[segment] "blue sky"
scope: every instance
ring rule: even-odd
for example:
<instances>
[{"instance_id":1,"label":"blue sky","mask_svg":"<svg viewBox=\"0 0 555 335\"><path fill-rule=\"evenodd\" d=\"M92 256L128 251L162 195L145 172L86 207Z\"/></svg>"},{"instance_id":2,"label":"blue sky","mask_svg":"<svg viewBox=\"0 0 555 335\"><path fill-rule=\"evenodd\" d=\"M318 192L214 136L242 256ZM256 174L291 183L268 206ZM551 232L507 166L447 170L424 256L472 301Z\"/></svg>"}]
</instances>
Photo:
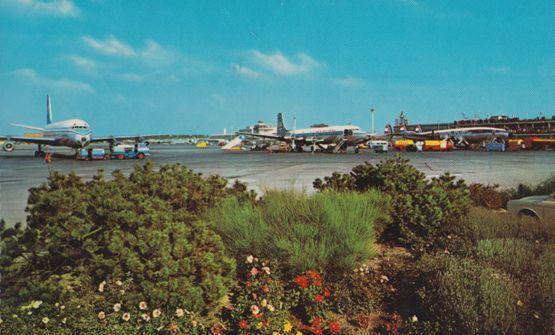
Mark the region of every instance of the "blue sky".
<instances>
[{"instance_id":1,"label":"blue sky","mask_svg":"<svg viewBox=\"0 0 555 335\"><path fill-rule=\"evenodd\" d=\"M378 131L404 110L412 122L424 123L462 119L462 112L471 117L501 114L532 117L555 114L555 5L553 1L490 0L486 1L369 0L365 1L144 1L0 0L0 134L21 132L9 126L10 122L43 125L45 117L45 94L51 94L55 119L78 117L87 120L97 134L180 133L213 133L254 123L260 119L275 123L275 114L283 112L289 125L296 115L298 127L320 122L358 125L370 129L369 109L375 106Z\"/></svg>"}]
</instances>

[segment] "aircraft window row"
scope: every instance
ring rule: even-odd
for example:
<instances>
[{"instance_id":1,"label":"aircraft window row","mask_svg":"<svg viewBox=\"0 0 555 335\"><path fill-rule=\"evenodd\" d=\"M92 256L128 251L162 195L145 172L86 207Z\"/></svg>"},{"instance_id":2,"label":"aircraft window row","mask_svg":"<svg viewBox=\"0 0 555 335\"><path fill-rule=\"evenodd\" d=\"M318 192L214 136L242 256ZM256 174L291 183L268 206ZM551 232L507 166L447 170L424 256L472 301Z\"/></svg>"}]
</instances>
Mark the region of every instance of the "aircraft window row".
<instances>
[{"instance_id":1,"label":"aircraft window row","mask_svg":"<svg viewBox=\"0 0 555 335\"><path fill-rule=\"evenodd\" d=\"M76 129L87 129L87 127L85 126L74 126L71 128Z\"/></svg>"}]
</instances>

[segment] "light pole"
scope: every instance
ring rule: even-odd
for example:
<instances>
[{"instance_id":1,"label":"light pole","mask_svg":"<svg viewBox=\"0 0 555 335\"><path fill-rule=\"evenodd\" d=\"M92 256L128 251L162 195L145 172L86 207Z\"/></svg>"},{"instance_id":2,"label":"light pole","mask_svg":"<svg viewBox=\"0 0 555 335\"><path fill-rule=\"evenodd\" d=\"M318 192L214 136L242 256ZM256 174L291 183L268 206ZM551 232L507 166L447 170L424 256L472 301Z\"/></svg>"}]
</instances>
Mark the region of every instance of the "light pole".
<instances>
[{"instance_id":1,"label":"light pole","mask_svg":"<svg viewBox=\"0 0 555 335\"><path fill-rule=\"evenodd\" d=\"M375 110L372 106L371 111L371 131L373 135L375 132Z\"/></svg>"}]
</instances>

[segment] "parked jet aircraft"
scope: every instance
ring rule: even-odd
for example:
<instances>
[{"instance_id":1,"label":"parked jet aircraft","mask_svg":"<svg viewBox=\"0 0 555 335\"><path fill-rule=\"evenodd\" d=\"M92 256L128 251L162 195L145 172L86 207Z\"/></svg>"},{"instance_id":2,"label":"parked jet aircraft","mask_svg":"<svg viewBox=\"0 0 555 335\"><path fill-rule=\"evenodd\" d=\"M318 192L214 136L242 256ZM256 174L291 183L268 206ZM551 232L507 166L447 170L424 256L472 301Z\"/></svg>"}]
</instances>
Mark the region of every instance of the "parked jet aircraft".
<instances>
[{"instance_id":1,"label":"parked jet aircraft","mask_svg":"<svg viewBox=\"0 0 555 335\"><path fill-rule=\"evenodd\" d=\"M336 152L351 146L355 147L355 152L358 152L358 145L366 142L371 138L368 133L361 131L360 127L352 125L340 126L331 126L324 124L314 125L310 128L290 130L286 129L283 123L282 113L279 113L277 117L277 130L276 134L261 134L241 132L239 134L285 142L290 143L295 151L303 152L303 146L311 146L313 150L317 147L324 150L329 151Z\"/></svg>"},{"instance_id":2,"label":"parked jet aircraft","mask_svg":"<svg viewBox=\"0 0 555 335\"><path fill-rule=\"evenodd\" d=\"M38 149L35 153L35 156L43 155L42 146L62 146L76 149L85 147L91 143L98 142L108 142L112 145L118 141L129 140L141 141L141 136L118 136L96 137L92 136L92 130L87 122L79 119L70 119L57 122L53 122L50 99L47 94L47 110L46 125L43 127L39 127L17 124L11 124L14 126L39 131L38 136L0 136L0 140L4 141L2 148L4 151L11 152L15 149L15 143L29 143L38 145Z\"/></svg>"},{"instance_id":3,"label":"parked jet aircraft","mask_svg":"<svg viewBox=\"0 0 555 335\"><path fill-rule=\"evenodd\" d=\"M414 131L405 131L401 130L400 136L416 140L433 139L450 139L454 141L456 145L467 145L470 143L479 143L487 140L496 139L506 139L509 137L509 133L506 129L489 127L474 127L445 129L422 132L420 131L420 127L417 126Z\"/></svg>"}]
</instances>

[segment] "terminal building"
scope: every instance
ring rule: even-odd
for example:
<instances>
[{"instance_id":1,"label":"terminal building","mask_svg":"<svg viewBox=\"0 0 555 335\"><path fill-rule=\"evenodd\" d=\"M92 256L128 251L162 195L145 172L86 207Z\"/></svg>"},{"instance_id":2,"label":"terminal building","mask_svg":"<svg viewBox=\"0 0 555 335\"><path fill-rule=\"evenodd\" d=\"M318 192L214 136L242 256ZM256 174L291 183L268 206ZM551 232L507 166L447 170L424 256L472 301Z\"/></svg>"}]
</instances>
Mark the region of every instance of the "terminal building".
<instances>
[{"instance_id":1,"label":"terminal building","mask_svg":"<svg viewBox=\"0 0 555 335\"><path fill-rule=\"evenodd\" d=\"M469 119L459 120L452 122L444 123L410 124L408 119L402 111L400 115L395 121L394 131L398 133L402 131L402 129L414 131L419 125L422 131L427 131L456 128L477 127L491 127L507 129L514 138L540 137L541 138L555 138L555 115L548 117L542 116L531 119L521 119L517 117L510 117L502 115L493 116L485 119Z\"/></svg>"}]
</instances>

